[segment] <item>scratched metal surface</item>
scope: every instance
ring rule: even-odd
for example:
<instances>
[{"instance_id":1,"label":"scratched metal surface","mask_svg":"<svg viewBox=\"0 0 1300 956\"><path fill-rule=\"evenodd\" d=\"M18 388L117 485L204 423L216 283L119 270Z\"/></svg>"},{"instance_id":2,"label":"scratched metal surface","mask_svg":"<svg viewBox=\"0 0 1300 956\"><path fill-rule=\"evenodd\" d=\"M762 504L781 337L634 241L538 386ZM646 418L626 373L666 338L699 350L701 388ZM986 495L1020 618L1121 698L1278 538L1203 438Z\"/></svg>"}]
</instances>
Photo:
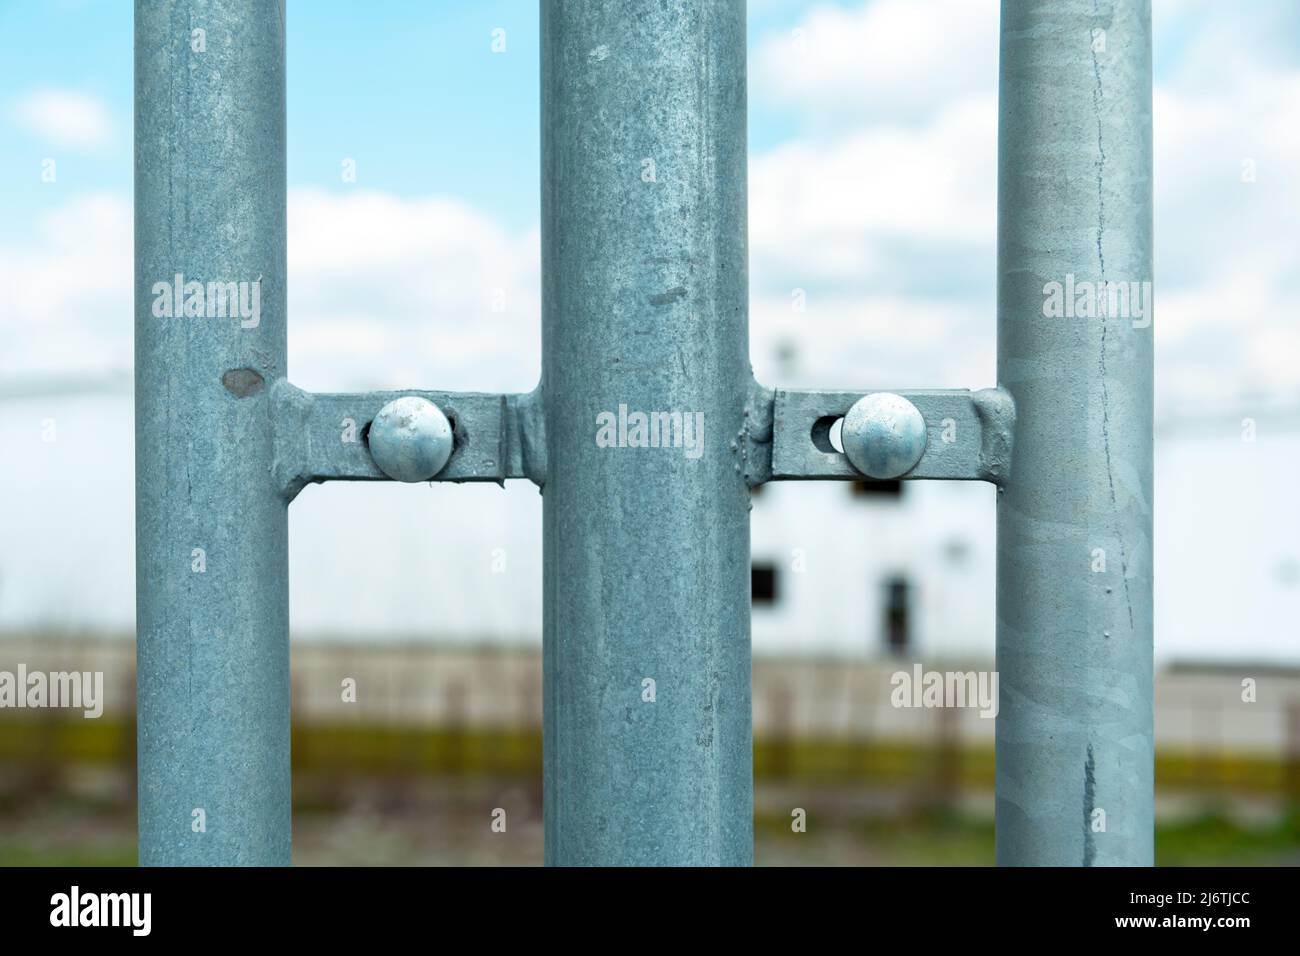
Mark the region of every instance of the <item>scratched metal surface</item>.
<instances>
[{"instance_id":1,"label":"scratched metal surface","mask_svg":"<svg viewBox=\"0 0 1300 956\"><path fill-rule=\"evenodd\" d=\"M141 864L289 864L290 824L289 701L286 501L273 482L268 383L285 376L285 100L283 8L260 0L138 1L135 12L135 273L139 839ZM241 318L155 317L153 283L172 280L177 272L194 281L261 281L259 322L246 329ZM206 30L206 52L192 50L193 28Z\"/></svg>"},{"instance_id":2,"label":"scratched metal surface","mask_svg":"<svg viewBox=\"0 0 1300 956\"><path fill-rule=\"evenodd\" d=\"M745 401L750 381L747 347L745 4L736 0L666 4L613 1L542 5L543 387L548 449L544 492L545 582L544 592L545 821L547 861L559 864L747 864L752 858L748 488L741 467ZM704 413L704 454L692 460L677 448L597 447L596 415L631 410ZM643 680L656 681L656 703L643 702Z\"/></svg>"},{"instance_id":3,"label":"scratched metal surface","mask_svg":"<svg viewBox=\"0 0 1300 956\"><path fill-rule=\"evenodd\" d=\"M1019 0L1002 4L998 274L999 382L1014 395L1017 421L1011 476L999 498L997 656L1002 702L997 721L997 853L1000 864L1151 865L1153 857L1152 641L1152 331L1124 318L1048 318L1044 314L1045 285L1073 273L1077 279L1143 281L1152 279L1151 33L1149 0ZM1105 571L1094 571L1097 548L1105 551ZM1104 51L1094 51L1095 29L1104 30Z\"/></svg>"}]
</instances>

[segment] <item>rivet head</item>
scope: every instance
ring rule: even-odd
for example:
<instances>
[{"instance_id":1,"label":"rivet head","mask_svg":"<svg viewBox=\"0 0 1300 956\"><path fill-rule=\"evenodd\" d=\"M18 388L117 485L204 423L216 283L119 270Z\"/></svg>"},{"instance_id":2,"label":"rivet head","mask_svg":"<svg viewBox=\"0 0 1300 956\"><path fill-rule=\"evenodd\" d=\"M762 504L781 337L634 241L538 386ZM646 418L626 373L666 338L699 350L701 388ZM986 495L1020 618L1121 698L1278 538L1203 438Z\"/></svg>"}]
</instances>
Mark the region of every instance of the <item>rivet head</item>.
<instances>
[{"instance_id":1,"label":"rivet head","mask_svg":"<svg viewBox=\"0 0 1300 956\"><path fill-rule=\"evenodd\" d=\"M858 471L873 479L891 479L903 476L915 467L925 452L927 441L926 422L915 405L902 396L887 392L878 392L867 395L856 402L843 419L841 437L845 455Z\"/></svg>"},{"instance_id":2,"label":"rivet head","mask_svg":"<svg viewBox=\"0 0 1300 956\"><path fill-rule=\"evenodd\" d=\"M372 421L368 435L369 451L376 465L391 478L405 482L417 482L429 480L442 470L452 454L454 443L452 428L446 416L434 403L416 396L406 396L387 403Z\"/></svg>"}]
</instances>

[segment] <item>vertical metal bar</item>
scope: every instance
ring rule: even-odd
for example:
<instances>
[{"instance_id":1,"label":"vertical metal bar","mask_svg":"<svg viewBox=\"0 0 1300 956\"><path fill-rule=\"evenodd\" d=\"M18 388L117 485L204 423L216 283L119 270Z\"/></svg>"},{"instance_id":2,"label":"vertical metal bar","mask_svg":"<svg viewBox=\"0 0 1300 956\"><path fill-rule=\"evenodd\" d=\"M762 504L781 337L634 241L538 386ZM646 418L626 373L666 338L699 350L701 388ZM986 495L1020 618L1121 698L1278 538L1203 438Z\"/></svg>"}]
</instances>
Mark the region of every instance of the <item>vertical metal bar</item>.
<instances>
[{"instance_id":1,"label":"vertical metal bar","mask_svg":"<svg viewBox=\"0 0 1300 956\"><path fill-rule=\"evenodd\" d=\"M140 860L142 864L288 864L290 856L289 700L286 503L273 484L267 386L285 374L285 97L283 4L254 0L137 0L135 11L135 202L138 744Z\"/></svg>"},{"instance_id":2,"label":"vertical metal bar","mask_svg":"<svg viewBox=\"0 0 1300 956\"><path fill-rule=\"evenodd\" d=\"M997 663L1002 694L997 727L997 860L1004 865L1151 865L1153 858L1152 617L1152 331L1151 327L1152 231L1151 44L1149 0L1016 0L1002 4L999 137L998 379L1016 398L1017 428L1010 479L998 503Z\"/></svg>"},{"instance_id":3,"label":"vertical metal bar","mask_svg":"<svg viewBox=\"0 0 1300 956\"><path fill-rule=\"evenodd\" d=\"M745 403L750 381L747 349L745 6L740 0L699 0L649 5L632 0L542 3L543 381L548 467L544 496L545 576L544 668L546 856L552 864L745 864L752 859L752 770L750 692L748 493L743 474ZM659 447L639 447L636 412L674 414L693 429L703 421L702 451L660 436ZM614 432L598 435L602 415L612 416Z\"/></svg>"}]
</instances>

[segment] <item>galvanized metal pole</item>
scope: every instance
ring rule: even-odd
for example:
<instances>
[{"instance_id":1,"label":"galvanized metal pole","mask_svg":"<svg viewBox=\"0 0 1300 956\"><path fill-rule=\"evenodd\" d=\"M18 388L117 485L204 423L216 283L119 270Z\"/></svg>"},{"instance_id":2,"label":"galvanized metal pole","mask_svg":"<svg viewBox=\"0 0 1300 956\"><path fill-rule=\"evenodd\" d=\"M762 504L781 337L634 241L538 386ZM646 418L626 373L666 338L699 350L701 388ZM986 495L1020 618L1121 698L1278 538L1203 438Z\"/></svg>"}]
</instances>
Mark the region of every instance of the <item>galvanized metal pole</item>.
<instances>
[{"instance_id":1,"label":"galvanized metal pole","mask_svg":"<svg viewBox=\"0 0 1300 956\"><path fill-rule=\"evenodd\" d=\"M140 863L145 864L288 864L290 857L289 693L286 504L274 480L268 385L285 375L285 98L283 5L262 0L137 0L135 11L135 204L138 738Z\"/></svg>"},{"instance_id":2,"label":"galvanized metal pole","mask_svg":"<svg viewBox=\"0 0 1300 956\"><path fill-rule=\"evenodd\" d=\"M553 864L746 864L752 857L748 490L743 470L745 407L751 384L747 351L745 8L741 0L705 0L649 5L631 0L584 0L542 4L543 274L543 386L547 457L544 497L545 573L544 671L546 857Z\"/></svg>"},{"instance_id":3,"label":"galvanized metal pole","mask_svg":"<svg viewBox=\"0 0 1300 956\"><path fill-rule=\"evenodd\" d=\"M1152 209L1150 0L1016 0L1002 4L999 140L998 380L1014 397L1017 419L1012 468L998 507L997 663L1002 693L997 728L997 860L1004 865L1150 865L1153 861L1152 618Z\"/></svg>"}]
</instances>

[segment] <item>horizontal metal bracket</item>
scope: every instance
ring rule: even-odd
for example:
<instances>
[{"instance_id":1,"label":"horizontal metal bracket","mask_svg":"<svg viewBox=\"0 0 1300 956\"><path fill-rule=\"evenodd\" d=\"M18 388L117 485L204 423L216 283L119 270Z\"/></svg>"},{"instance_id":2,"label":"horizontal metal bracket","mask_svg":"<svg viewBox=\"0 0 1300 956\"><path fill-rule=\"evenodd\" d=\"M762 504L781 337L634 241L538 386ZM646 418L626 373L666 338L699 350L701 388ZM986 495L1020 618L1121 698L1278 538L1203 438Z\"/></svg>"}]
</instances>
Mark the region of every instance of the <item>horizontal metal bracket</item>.
<instances>
[{"instance_id":1,"label":"horizontal metal bracket","mask_svg":"<svg viewBox=\"0 0 1300 956\"><path fill-rule=\"evenodd\" d=\"M447 463L432 481L503 483L508 478L526 478L542 486L545 474L545 438L538 391L522 394L495 394L406 390L398 392L308 393L281 379L272 386L270 405L275 448L274 475L283 494L291 500L306 484L335 480L389 480L372 459L367 444L368 428L384 404L404 396L417 396L435 403L452 423L455 447Z\"/></svg>"},{"instance_id":2,"label":"horizontal metal bracket","mask_svg":"<svg viewBox=\"0 0 1300 956\"><path fill-rule=\"evenodd\" d=\"M275 449L274 477L284 496L292 500L307 484L335 480L390 480L372 459L367 442L369 426L386 403L404 396L422 397L436 404L453 424L454 447L451 458L432 481L475 482L525 478L542 487L546 474L546 444L540 389L522 395L408 390L358 393L310 393L281 379L272 384L270 408ZM830 442L830 429L861 397L877 390L841 391L766 389L754 383L746 411L745 441L735 447L744 457L743 470L750 486L778 480L855 480L864 478ZM892 391L912 402L926 420L927 448L905 479L983 480L1001 485L1009 474L1015 414L1013 399L1004 388L976 390L905 389Z\"/></svg>"},{"instance_id":3,"label":"horizontal metal bracket","mask_svg":"<svg viewBox=\"0 0 1300 956\"><path fill-rule=\"evenodd\" d=\"M916 466L902 477L911 479L981 480L1001 485L1009 475L1015 416L1014 401L1004 388L976 390L906 389L889 390L911 401L925 418L927 437L926 449ZM864 478L830 442L830 427L845 415L857 400L874 391L759 390L759 406L765 406L770 399L770 433L762 426L751 435L751 445L770 441L770 469L755 469L749 478L752 484L778 480L857 479ZM751 402L751 414L760 423L767 415L755 413Z\"/></svg>"}]
</instances>

